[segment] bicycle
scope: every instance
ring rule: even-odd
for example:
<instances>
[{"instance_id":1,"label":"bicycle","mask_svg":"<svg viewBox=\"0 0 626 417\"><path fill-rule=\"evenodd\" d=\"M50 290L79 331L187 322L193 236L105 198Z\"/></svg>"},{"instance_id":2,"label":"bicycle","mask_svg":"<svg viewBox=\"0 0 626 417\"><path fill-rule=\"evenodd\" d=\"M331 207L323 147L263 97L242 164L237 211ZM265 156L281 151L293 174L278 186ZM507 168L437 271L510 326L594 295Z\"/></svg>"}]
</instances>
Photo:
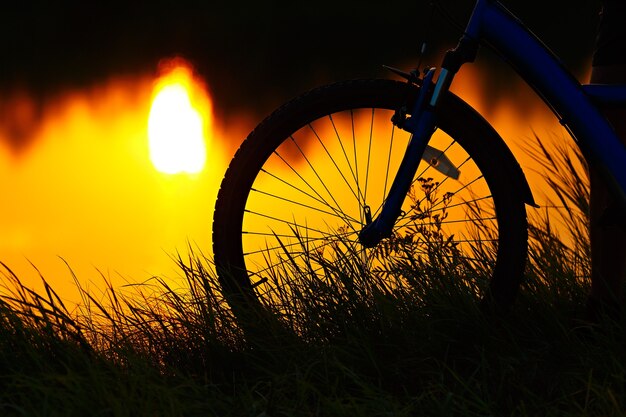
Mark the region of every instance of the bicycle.
<instances>
[{"instance_id":1,"label":"bicycle","mask_svg":"<svg viewBox=\"0 0 626 417\"><path fill-rule=\"evenodd\" d=\"M214 258L223 292L235 310L297 293L298 288L288 289L286 285L302 286L312 277L327 285L335 285L324 280L343 267L383 279L394 274L407 275L393 285L404 285L416 276L431 283L445 275L460 276L468 290L479 299L499 309L507 309L512 304L522 280L527 254L527 228L526 205L535 205L533 195L520 166L498 133L471 107L448 90L461 65L473 62L482 43L492 47L537 92L576 141L584 156L599 172L626 208L626 150L602 113L603 107L626 106L626 86L581 85L556 58L516 17L495 0L478 0L457 46L446 53L440 68L409 72L391 69L407 81L383 80L355 80L319 87L283 105L252 130L235 155L225 175L216 202L213 229Z\"/></svg>"}]
</instances>

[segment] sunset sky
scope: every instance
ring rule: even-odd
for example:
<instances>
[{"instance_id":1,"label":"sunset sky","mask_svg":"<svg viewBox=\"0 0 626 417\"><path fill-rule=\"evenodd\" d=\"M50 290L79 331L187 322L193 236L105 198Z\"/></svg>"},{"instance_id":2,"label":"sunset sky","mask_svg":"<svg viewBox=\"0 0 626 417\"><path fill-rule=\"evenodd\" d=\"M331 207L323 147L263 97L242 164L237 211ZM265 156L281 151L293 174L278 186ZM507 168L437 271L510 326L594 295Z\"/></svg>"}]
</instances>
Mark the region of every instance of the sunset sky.
<instances>
[{"instance_id":1,"label":"sunset sky","mask_svg":"<svg viewBox=\"0 0 626 417\"><path fill-rule=\"evenodd\" d=\"M71 276L65 260L82 282L99 282L101 273L118 284L144 281L154 275L177 277L172 255L189 253L189 246L209 256L212 212L219 183L231 155L250 129L275 106L303 90L322 83L356 77L386 77L382 64L411 68L430 13L426 1L387 1L383 10L354 1L318 1L314 5L287 1L212 4L208 2L159 2L47 3L23 2L12 6L0 18L2 65L0 69L0 257L26 284L38 281L36 269L71 299ZM536 98L487 53L478 67L462 72L453 90L479 109L495 125L519 157L519 142L534 131L563 136ZM504 1L557 53L579 78L584 79L590 59L598 3L578 0L549 2L540 13L523 0ZM187 160L188 172L174 173L156 160L173 155L167 147L155 151L154 135L172 127L150 120L154 111L160 122L188 105L190 111L181 116L185 126L197 124L203 143L190 151L203 162ZM433 61L440 47L449 47L459 33L436 15L429 58ZM465 17L471 2L442 2L460 22ZM409 17L423 8L414 24ZM165 96L169 99L156 99L167 85ZM184 86L184 94L176 91L176 85Z\"/></svg>"}]
</instances>

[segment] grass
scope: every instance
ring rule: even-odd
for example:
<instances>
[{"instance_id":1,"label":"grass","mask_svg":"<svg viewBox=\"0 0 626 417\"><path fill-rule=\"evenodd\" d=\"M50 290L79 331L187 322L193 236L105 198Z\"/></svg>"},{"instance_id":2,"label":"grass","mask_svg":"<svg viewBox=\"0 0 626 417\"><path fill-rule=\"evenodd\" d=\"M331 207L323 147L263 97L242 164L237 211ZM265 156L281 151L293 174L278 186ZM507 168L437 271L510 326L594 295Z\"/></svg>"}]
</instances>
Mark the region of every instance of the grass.
<instances>
[{"instance_id":1,"label":"grass","mask_svg":"<svg viewBox=\"0 0 626 417\"><path fill-rule=\"evenodd\" d=\"M393 290L373 283L347 263L328 272L344 285L323 281L286 296L270 308L284 313L282 323L264 322L263 337L246 338L223 299L209 260L198 253L176 259L187 281L183 288L171 288L166 281L156 278L152 282L119 290L110 285L99 295L82 290L83 300L79 310L69 310L47 282L40 294L29 289L4 265L4 289L0 304L0 415L5 416L208 416L449 416L624 415L626 411L626 354L622 321L607 320L595 326L580 320L589 284L587 208L586 178L567 149L546 150L538 140L534 155L545 160L561 210L558 215L540 211L533 219L529 265L524 286L512 311L503 318L483 314L465 286L444 273L436 285L418 280Z\"/></svg>"}]
</instances>

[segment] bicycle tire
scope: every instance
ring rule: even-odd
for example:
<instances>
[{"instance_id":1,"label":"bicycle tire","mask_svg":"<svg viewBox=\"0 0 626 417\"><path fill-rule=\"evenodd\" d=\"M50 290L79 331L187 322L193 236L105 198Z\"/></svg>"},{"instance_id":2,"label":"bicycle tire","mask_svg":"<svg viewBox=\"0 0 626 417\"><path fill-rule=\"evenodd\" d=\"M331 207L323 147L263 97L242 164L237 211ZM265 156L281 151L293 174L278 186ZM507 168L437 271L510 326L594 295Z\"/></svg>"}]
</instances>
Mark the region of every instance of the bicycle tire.
<instances>
[{"instance_id":1,"label":"bicycle tire","mask_svg":"<svg viewBox=\"0 0 626 417\"><path fill-rule=\"evenodd\" d=\"M405 222L403 228L373 249L360 248L356 237L367 217L364 207L372 196L381 200L389 186L398 158L395 150L385 155L379 151L379 129L391 130L390 141L408 134L392 126L389 117L399 107L411 108L420 87L392 80L354 80L317 88L283 105L255 128L244 141L231 161L221 185L215 207L213 227L213 252L219 280L227 300L236 312L261 304L266 306L278 297L276 291L287 294L289 290L270 287L279 275L293 275L303 271L312 276L322 275L333 266L325 265L325 258L337 263L348 253L359 254L364 270L369 274L388 274L380 264L394 261L405 266L410 265L407 252L423 245L433 245L428 251L411 255L413 264L432 271L440 266L440 273L459 273L478 266L486 270L481 273L486 284L473 290L480 299L495 300L498 307L507 308L512 303L522 278L527 248L527 221L523 192L511 182L510 166L517 163L496 133L480 115L451 93L443 97L436 114L438 131L460 148L477 169L478 181L472 177L467 180L485 182L488 193L466 201L472 211L487 209L470 205L493 199L492 216L472 220L485 221L492 230L488 239L471 239L469 234L452 239L452 247L442 247L449 238L441 229L449 220L464 224L469 221L447 217L464 202L452 195L455 201L435 210L432 204L441 204L445 197L434 196L429 208L420 207L417 198L406 198L403 215L395 225ZM436 176L441 173L421 160L414 182L413 194L425 193L424 186L437 190L445 183L453 184L456 189L467 190L467 185L446 177L425 181L424 172ZM363 196L374 182L369 164L387 167L383 190ZM406 232L408 216L409 222L427 219L431 223L441 223L432 236L439 243L425 242L428 231L419 225ZM358 133L368 137L367 175L357 161L366 154L356 138ZM371 114L370 128L355 127L355 117ZM490 259L474 259L477 248L491 255ZM314 161L336 152L336 159L329 158L317 166ZM346 195L352 199L352 211L343 208ZM250 239L265 242L258 248L250 248ZM354 157L355 164L341 175L339 165L350 166ZM296 194L278 195L277 188L287 189ZM343 143L339 131L352 131ZM470 169L465 162L462 167L452 166L462 173ZM376 261L371 258L377 249L382 258ZM268 264L256 268L260 256ZM379 206L378 201L370 206L373 215ZM336 219L340 222L340 228L327 223ZM331 186L336 188L335 196L328 190ZM455 257L456 265L445 264ZM324 182L319 176L332 175ZM302 180L305 170L309 180ZM329 244L334 233L337 239ZM251 262L252 252L257 259ZM271 224L267 228L261 220Z\"/></svg>"}]
</instances>

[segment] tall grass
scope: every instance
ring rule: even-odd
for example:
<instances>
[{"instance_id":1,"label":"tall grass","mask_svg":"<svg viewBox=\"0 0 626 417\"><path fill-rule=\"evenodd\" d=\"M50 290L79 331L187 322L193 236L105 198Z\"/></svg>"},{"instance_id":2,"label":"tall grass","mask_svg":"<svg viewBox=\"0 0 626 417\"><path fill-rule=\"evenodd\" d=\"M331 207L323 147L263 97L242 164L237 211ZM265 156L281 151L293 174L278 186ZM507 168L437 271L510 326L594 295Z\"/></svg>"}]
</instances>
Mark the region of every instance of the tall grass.
<instances>
[{"instance_id":1,"label":"tall grass","mask_svg":"<svg viewBox=\"0 0 626 417\"><path fill-rule=\"evenodd\" d=\"M385 416L422 415L442 416L559 415L621 415L626 409L626 354L621 323L608 322L596 327L581 320L589 277L586 177L569 149L549 150L538 141L535 156L545 161L558 200L553 204L566 207L559 219L542 211L533 216L528 272L519 299L506 318L482 314L470 289L452 273L440 273L437 280L420 280L420 274L410 274L413 264L409 257L401 279L391 271L385 275L367 275L345 247L334 260L326 263L323 278L303 286L296 274L277 271L272 279L297 284L267 307L283 317L275 322L263 322L266 339L253 342L243 333L222 296L210 259L197 252L175 258L185 278L185 285L175 289L163 279L121 289L109 285L97 295L78 285L84 300L78 310L70 310L45 280L41 294L26 288L7 266L3 266L4 291L0 301L0 415L66 415L159 416L208 415L276 416L341 415ZM556 229L555 220L565 225Z\"/></svg>"},{"instance_id":2,"label":"tall grass","mask_svg":"<svg viewBox=\"0 0 626 417\"><path fill-rule=\"evenodd\" d=\"M529 230L529 264L531 279L526 281L531 295L536 298L550 300L550 303L566 303L581 310L581 304L585 302L590 285L591 265L591 252L589 236L590 219L589 214L589 175L584 158L578 149L571 146L564 140L556 140L549 149L536 135L533 141L529 141L526 150L529 156L539 162L543 169L541 173L550 192L545 198L545 206L532 213ZM536 293L546 291L550 293L544 296Z\"/></svg>"}]
</instances>

